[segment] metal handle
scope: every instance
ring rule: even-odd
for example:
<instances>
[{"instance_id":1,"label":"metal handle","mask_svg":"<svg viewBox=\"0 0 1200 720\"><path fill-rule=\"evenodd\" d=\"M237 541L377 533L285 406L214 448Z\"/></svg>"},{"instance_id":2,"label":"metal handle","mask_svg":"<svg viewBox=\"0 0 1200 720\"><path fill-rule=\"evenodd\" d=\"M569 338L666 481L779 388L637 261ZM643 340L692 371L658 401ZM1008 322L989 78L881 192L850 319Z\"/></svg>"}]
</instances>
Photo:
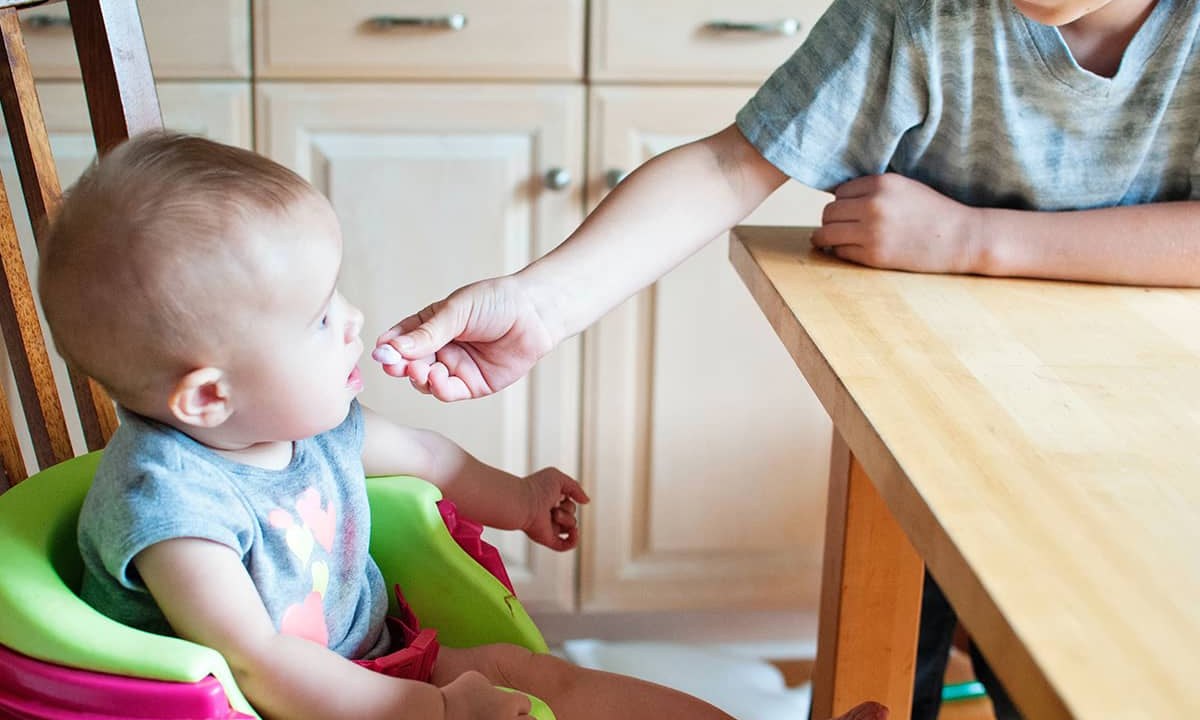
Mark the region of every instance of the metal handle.
<instances>
[{"instance_id":1,"label":"metal handle","mask_svg":"<svg viewBox=\"0 0 1200 720\"><path fill-rule=\"evenodd\" d=\"M628 173L618 168L611 168L605 174L605 183L608 189L611 190L615 188L628 174Z\"/></svg>"},{"instance_id":2,"label":"metal handle","mask_svg":"<svg viewBox=\"0 0 1200 720\"><path fill-rule=\"evenodd\" d=\"M761 22L740 22L720 20L710 21L704 24L704 29L715 32L743 32L760 34L790 36L797 34L803 26L797 18L785 18L777 21Z\"/></svg>"},{"instance_id":3,"label":"metal handle","mask_svg":"<svg viewBox=\"0 0 1200 720\"><path fill-rule=\"evenodd\" d=\"M572 178L570 172L563 168L555 167L547 171L543 177L543 181L546 188L557 191L566 188L571 182Z\"/></svg>"},{"instance_id":4,"label":"metal handle","mask_svg":"<svg viewBox=\"0 0 1200 720\"><path fill-rule=\"evenodd\" d=\"M39 30L46 29L71 28L71 22L69 16L65 15L36 14L28 16L24 20L24 24L31 29Z\"/></svg>"},{"instance_id":5,"label":"metal handle","mask_svg":"<svg viewBox=\"0 0 1200 720\"><path fill-rule=\"evenodd\" d=\"M466 15L458 13L441 16L401 16L383 15L370 17L364 22L368 27L374 30L384 31L397 28L422 28L441 29L457 31L466 27L468 21Z\"/></svg>"}]
</instances>

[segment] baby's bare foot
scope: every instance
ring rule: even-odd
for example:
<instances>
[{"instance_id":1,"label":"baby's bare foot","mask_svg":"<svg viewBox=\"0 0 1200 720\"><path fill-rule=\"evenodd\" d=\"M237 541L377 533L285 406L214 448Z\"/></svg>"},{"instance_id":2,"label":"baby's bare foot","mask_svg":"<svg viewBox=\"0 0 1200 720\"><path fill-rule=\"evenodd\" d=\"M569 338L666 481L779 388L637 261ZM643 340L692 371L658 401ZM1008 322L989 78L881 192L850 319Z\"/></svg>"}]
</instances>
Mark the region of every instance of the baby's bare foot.
<instances>
[{"instance_id":1,"label":"baby's bare foot","mask_svg":"<svg viewBox=\"0 0 1200 720\"><path fill-rule=\"evenodd\" d=\"M856 706L843 715L834 720L887 720L889 713L888 708L876 702L866 702Z\"/></svg>"}]
</instances>

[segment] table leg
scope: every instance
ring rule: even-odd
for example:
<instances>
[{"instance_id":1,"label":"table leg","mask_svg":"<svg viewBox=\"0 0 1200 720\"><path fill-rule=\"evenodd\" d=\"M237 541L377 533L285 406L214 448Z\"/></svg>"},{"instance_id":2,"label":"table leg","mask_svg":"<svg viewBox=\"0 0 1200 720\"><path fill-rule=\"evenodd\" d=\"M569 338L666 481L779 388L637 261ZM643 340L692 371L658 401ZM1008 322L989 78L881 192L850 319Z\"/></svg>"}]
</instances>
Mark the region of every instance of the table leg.
<instances>
[{"instance_id":1,"label":"table leg","mask_svg":"<svg viewBox=\"0 0 1200 720\"><path fill-rule=\"evenodd\" d=\"M817 658L813 679L813 720L829 719L868 699L889 706L891 720L907 720L910 716L924 565L871 481L835 429L827 518Z\"/></svg>"}]
</instances>

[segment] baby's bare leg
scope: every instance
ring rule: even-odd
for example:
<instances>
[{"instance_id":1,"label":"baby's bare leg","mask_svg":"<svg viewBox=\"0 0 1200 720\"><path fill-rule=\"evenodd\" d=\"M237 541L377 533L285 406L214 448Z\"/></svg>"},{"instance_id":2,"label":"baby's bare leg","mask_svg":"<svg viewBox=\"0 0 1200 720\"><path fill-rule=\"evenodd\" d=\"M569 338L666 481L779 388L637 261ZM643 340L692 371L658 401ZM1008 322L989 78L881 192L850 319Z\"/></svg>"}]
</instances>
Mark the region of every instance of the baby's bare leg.
<instances>
[{"instance_id":1,"label":"baby's bare leg","mask_svg":"<svg viewBox=\"0 0 1200 720\"><path fill-rule=\"evenodd\" d=\"M679 718L694 720L733 720L729 715L694 697L666 687L625 676L578 667L551 655L534 653L514 645L496 644L467 649L441 648L432 681L441 687L468 670L479 671L495 684L526 692L546 702L559 720L582 720L620 718L624 720Z\"/></svg>"}]
</instances>

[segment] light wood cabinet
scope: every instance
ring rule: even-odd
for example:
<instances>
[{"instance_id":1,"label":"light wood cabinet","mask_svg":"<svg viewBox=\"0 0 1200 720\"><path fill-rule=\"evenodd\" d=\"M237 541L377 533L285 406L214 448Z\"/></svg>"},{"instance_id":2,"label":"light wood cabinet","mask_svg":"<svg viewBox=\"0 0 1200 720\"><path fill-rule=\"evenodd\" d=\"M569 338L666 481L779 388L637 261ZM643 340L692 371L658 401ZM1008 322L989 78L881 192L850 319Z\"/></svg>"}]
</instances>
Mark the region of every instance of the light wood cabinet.
<instances>
[{"instance_id":1,"label":"light wood cabinet","mask_svg":"<svg viewBox=\"0 0 1200 720\"><path fill-rule=\"evenodd\" d=\"M829 421L728 262L725 236L710 244L650 288L613 310L585 334L584 478L593 497L582 552L581 601L584 610L749 609L816 608L831 431ZM598 203L612 178L670 148L723 128L751 94L746 88L660 88L592 87L589 166L594 169L588 205ZM782 188L748 222L807 225L817 221L828 196L793 183Z\"/></svg>"},{"instance_id":2,"label":"light wood cabinet","mask_svg":"<svg viewBox=\"0 0 1200 720\"><path fill-rule=\"evenodd\" d=\"M154 76L159 80L192 79L244 79L250 77L250 0L143 0L139 6ZM21 12L22 28L35 77L42 79L79 79L79 67L66 2L27 8Z\"/></svg>"},{"instance_id":3,"label":"light wood cabinet","mask_svg":"<svg viewBox=\"0 0 1200 720\"><path fill-rule=\"evenodd\" d=\"M736 83L757 86L798 47L810 28L828 5L828 0L651 0L591 0L589 77L594 81L636 83L657 82L674 83Z\"/></svg>"},{"instance_id":4,"label":"light wood cabinet","mask_svg":"<svg viewBox=\"0 0 1200 720\"><path fill-rule=\"evenodd\" d=\"M330 199L340 219L344 238L344 256L340 279L341 291L364 311L367 343L402 316L470 281L516 270L554 246L581 221L584 89L576 85L323 84L263 83L257 88L258 151L300 172ZM521 475L550 464L577 472L580 358L579 341L573 339L542 360L531 375L502 393L475 402L443 404L384 375L375 363L364 360L364 403L402 423L439 430L483 460ZM531 543L523 534L490 531L526 604L533 609L571 610L574 606L574 556L556 553ZM577 179L559 190L547 186L542 177L558 169Z\"/></svg>"},{"instance_id":5,"label":"light wood cabinet","mask_svg":"<svg viewBox=\"0 0 1200 720\"><path fill-rule=\"evenodd\" d=\"M264 78L376 78L577 79L582 78L585 0L455 0L421 0L398 3L393 0L257 0L255 4L256 73Z\"/></svg>"},{"instance_id":6,"label":"light wood cabinet","mask_svg":"<svg viewBox=\"0 0 1200 720\"><path fill-rule=\"evenodd\" d=\"M367 341L395 321L466 282L517 269L562 241L607 191L610 180L670 147L721 129L770 72L793 52L828 1L518 0L511 2L423 0L416 2L287 0L148 0L141 8L167 125L250 146L298 171L329 197L341 219L345 245L341 288L366 314ZM552 639L581 634L714 639L714 625L738 628L739 638L804 638L814 626L742 621L765 609L815 617L830 429L827 419L729 266L723 237L542 361L528 379L486 400L443 405L384 375L367 360L365 402L401 421L440 430L486 461L522 473L550 464L581 476L595 502L583 510L581 551L564 555L533 547L518 533L488 535L501 548L519 593ZM78 85L42 89L65 184L93 156ZM75 78L69 30L51 18L64 6L23 10L39 78ZM786 187L751 218L764 224L817 222L825 196L792 184ZM170 78L212 79L249 78L241 83L170 82ZM7 180L12 159L0 158ZM546 181L551 170L564 187Z\"/></svg>"}]
</instances>

